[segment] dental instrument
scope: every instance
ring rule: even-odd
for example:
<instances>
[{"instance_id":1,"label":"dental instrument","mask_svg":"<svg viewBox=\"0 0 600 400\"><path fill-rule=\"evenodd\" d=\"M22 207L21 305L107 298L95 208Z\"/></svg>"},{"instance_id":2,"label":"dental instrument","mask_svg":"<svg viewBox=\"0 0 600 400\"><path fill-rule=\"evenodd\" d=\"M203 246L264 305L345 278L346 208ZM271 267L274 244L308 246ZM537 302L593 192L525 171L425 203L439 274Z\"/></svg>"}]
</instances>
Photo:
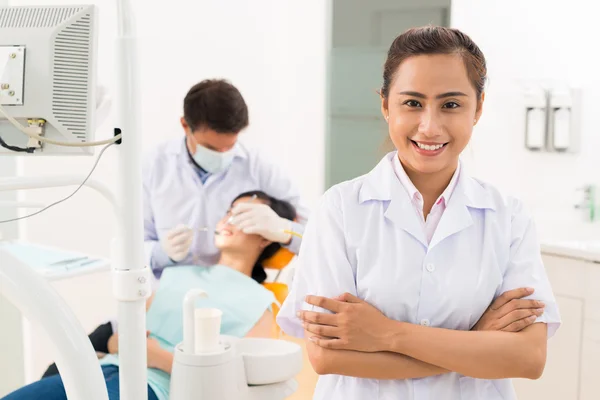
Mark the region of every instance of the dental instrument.
<instances>
[{"instance_id":1,"label":"dental instrument","mask_svg":"<svg viewBox=\"0 0 600 400\"><path fill-rule=\"evenodd\" d=\"M85 257L80 257L72 258L55 262L49 265L52 266L57 266L65 264L68 264L73 262L86 260L90 257L84 256Z\"/></svg>"},{"instance_id":2,"label":"dental instrument","mask_svg":"<svg viewBox=\"0 0 600 400\"><path fill-rule=\"evenodd\" d=\"M209 231L209 227L205 227L195 228L187 226L186 228L189 230L193 231L202 232L207 232Z\"/></svg>"}]
</instances>

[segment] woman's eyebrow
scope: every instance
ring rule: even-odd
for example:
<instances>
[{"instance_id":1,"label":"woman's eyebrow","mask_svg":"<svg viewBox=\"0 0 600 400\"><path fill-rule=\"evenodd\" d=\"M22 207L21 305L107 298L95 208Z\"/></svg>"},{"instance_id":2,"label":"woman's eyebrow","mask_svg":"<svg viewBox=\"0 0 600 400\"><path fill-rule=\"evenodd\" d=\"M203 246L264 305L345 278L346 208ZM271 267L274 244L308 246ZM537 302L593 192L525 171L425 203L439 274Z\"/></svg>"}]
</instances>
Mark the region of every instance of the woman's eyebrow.
<instances>
[{"instance_id":1,"label":"woman's eyebrow","mask_svg":"<svg viewBox=\"0 0 600 400\"><path fill-rule=\"evenodd\" d=\"M451 92L447 92L436 96L436 99L439 99L449 97L455 97L466 96L468 95L464 93L459 91L453 91Z\"/></svg>"},{"instance_id":2,"label":"woman's eyebrow","mask_svg":"<svg viewBox=\"0 0 600 400\"><path fill-rule=\"evenodd\" d=\"M440 94L435 97L436 99L440 99L450 97L466 96L468 95L464 93L459 91L451 91L453 92L448 92ZM427 97L426 95L419 92L411 91L404 91L397 94L401 95L405 95L419 98L426 99Z\"/></svg>"}]
</instances>

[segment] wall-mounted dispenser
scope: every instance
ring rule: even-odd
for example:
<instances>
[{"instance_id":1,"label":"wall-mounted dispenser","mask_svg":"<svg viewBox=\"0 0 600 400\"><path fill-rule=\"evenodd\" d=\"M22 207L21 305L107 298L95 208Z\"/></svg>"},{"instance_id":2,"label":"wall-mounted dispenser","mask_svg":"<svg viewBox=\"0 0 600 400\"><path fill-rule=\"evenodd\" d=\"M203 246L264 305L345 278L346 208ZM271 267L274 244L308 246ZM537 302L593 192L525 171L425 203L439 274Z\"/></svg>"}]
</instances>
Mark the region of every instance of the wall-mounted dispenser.
<instances>
[{"instance_id":1,"label":"wall-mounted dispenser","mask_svg":"<svg viewBox=\"0 0 600 400\"><path fill-rule=\"evenodd\" d=\"M580 136L581 88L570 88L565 85L544 85L540 84L530 86L524 94L524 103L526 112L525 119L525 147L532 151L561 152L576 153L579 149Z\"/></svg>"},{"instance_id":2,"label":"wall-mounted dispenser","mask_svg":"<svg viewBox=\"0 0 600 400\"><path fill-rule=\"evenodd\" d=\"M527 149L537 151L545 148L547 135L548 96L546 91L541 88L530 88L525 94L525 105L526 109L525 122L525 145Z\"/></svg>"},{"instance_id":3,"label":"wall-mounted dispenser","mask_svg":"<svg viewBox=\"0 0 600 400\"><path fill-rule=\"evenodd\" d=\"M549 92L549 120L548 139L546 143L547 151L566 152L574 152L578 151L579 145L579 124L580 120L579 116L581 95L579 89L569 88L571 89L554 89Z\"/></svg>"}]
</instances>

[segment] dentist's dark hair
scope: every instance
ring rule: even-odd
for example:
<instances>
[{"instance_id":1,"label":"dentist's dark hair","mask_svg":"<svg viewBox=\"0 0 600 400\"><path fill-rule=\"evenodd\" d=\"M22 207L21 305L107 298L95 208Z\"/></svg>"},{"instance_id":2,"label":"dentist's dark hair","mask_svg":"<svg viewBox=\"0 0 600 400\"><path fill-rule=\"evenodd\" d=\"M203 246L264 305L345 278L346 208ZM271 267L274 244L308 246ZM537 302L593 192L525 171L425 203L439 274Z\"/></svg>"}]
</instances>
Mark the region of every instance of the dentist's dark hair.
<instances>
[{"instance_id":1,"label":"dentist's dark hair","mask_svg":"<svg viewBox=\"0 0 600 400\"><path fill-rule=\"evenodd\" d=\"M209 79L202 81L191 88L185 97L183 106L184 118L187 124L193 132L199 129L204 129L208 128L222 134L237 134L249 125L248 109L246 103L239 90L226 80L216 79Z\"/></svg>"},{"instance_id":2,"label":"dentist's dark hair","mask_svg":"<svg viewBox=\"0 0 600 400\"><path fill-rule=\"evenodd\" d=\"M238 199L255 196L256 198L262 200L280 217L293 221L297 215L296 209L288 202L274 198L261 191L250 191L238 195L232 202L232 206ZM254 266L251 277L259 283L263 283L267 277L265 270L262 263L273 256L282 247L280 243L275 243L275 242L268 245L259 256Z\"/></svg>"},{"instance_id":3,"label":"dentist's dark hair","mask_svg":"<svg viewBox=\"0 0 600 400\"><path fill-rule=\"evenodd\" d=\"M486 60L482 52L470 37L457 29L437 26L426 26L417 28L411 28L397 37L393 42L389 49L383 72L383 82L380 93L384 98L388 98L390 88L398 68L403 61L412 56L435 54L456 54L460 56L465 64L470 81L476 92L478 99L480 99L484 89L487 78Z\"/></svg>"}]
</instances>

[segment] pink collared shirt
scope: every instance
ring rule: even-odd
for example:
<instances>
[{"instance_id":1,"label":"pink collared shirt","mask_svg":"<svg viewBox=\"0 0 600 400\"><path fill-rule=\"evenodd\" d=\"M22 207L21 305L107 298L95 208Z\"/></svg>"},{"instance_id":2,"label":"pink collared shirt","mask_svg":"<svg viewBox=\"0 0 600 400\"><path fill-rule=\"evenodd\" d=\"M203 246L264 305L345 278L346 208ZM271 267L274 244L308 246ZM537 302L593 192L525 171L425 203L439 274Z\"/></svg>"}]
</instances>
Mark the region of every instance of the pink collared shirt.
<instances>
[{"instance_id":1,"label":"pink collared shirt","mask_svg":"<svg viewBox=\"0 0 600 400\"><path fill-rule=\"evenodd\" d=\"M446 208L446 206L457 184L460 171L460 162L449 184L432 208L427 218L424 217L423 208L423 198L406 173L399 160L397 153L392 160L392 165L395 173L398 178L410 197L415 210L422 224L428 243L430 243L436 229Z\"/></svg>"}]
</instances>

